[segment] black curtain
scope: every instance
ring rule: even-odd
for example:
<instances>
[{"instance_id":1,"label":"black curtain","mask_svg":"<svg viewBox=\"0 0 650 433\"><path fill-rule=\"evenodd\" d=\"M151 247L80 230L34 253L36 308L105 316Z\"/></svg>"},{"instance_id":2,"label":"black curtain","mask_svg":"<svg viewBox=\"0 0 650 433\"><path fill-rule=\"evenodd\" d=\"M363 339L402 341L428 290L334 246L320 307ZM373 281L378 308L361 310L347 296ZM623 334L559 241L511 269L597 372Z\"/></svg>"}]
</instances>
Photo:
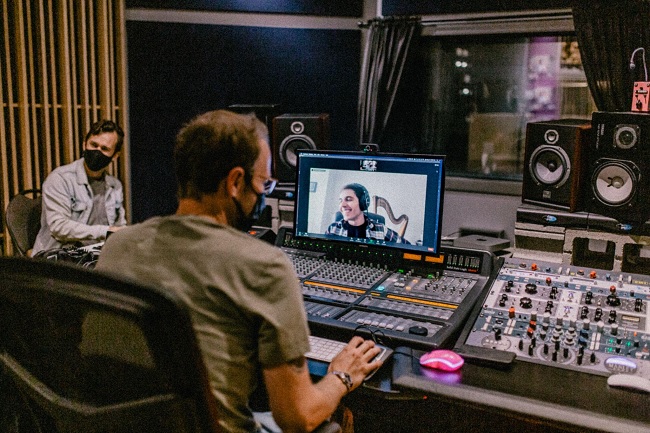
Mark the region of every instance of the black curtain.
<instances>
[{"instance_id":1,"label":"black curtain","mask_svg":"<svg viewBox=\"0 0 650 433\"><path fill-rule=\"evenodd\" d=\"M410 52L413 48L413 41L419 39L421 32L421 19L417 17L391 17L374 19L369 22L369 32L365 48L360 81L358 113L359 135L361 143L376 143L383 151L382 145L386 138L386 131L389 121L394 114L398 92L406 70Z\"/></svg>"},{"instance_id":2,"label":"black curtain","mask_svg":"<svg viewBox=\"0 0 650 433\"><path fill-rule=\"evenodd\" d=\"M635 68L630 70L630 59L635 49L640 47L650 51L650 0L575 0L573 4L573 18L584 69L590 90L599 111L631 111L633 86L635 81L646 81L644 69L643 51L638 52L634 57Z\"/></svg>"}]
</instances>

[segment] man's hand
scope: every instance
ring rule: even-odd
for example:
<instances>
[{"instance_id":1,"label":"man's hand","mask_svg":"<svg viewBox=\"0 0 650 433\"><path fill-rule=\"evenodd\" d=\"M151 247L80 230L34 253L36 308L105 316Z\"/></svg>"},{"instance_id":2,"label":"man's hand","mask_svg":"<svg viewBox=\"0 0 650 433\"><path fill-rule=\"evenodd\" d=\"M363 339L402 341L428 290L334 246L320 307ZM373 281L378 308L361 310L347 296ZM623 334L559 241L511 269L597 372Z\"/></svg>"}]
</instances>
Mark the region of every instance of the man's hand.
<instances>
[{"instance_id":1,"label":"man's hand","mask_svg":"<svg viewBox=\"0 0 650 433\"><path fill-rule=\"evenodd\" d=\"M341 371L349 374L352 380L354 389L360 385L368 374L381 366L384 361L372 361L381 351L372 340L365 340L359 336L355 336L331 362L328 368L328 372L337 371Z\"/></svg>"}]
</instances>

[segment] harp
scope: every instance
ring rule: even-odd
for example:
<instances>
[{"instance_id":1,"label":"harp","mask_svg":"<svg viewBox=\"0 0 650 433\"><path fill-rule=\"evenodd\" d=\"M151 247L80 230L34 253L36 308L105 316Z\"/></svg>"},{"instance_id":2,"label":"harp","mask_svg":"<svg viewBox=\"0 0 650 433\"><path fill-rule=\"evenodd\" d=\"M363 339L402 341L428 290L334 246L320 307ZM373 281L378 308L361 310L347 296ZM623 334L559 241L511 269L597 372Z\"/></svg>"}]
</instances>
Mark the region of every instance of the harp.
<instances>
[{"instance_id":1,"label":"harp","mask_svg":"<svg viewBox=\"0 0 650 433\"><path fill-rule=\"evenodd\" d=\"M403 237L407 228L409 219L407 215L403 214L398 217L395 216L391 206L389 202L385 198L374 195L373 198L373 209L374 213L378 213L378 209L380 208L384 209L387 216L391 223L398 227L396 231L400 237Z\"/></svg>"}]
</instances>

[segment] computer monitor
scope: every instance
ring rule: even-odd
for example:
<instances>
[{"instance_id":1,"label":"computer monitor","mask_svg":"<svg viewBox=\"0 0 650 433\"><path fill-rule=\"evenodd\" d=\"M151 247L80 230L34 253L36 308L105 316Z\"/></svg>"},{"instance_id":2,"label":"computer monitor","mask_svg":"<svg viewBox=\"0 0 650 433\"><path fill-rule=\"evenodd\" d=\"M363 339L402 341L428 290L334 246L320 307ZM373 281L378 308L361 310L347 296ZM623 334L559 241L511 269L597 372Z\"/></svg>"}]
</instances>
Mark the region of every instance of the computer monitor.
<instances>
[{"instance_id":1,"label":"computer monitor","mask_svg":"<svg viewBox=\"0 0 650 433\"><path fill-rule=\"evenodd\" d=\"M295 238L326 239L360 245L375 245L394 249L437 254L440 246L445 172L444 156L433 155L378 153L314 150L301 149L297 153L294 234Z\"/></svg>"}]
</instances>

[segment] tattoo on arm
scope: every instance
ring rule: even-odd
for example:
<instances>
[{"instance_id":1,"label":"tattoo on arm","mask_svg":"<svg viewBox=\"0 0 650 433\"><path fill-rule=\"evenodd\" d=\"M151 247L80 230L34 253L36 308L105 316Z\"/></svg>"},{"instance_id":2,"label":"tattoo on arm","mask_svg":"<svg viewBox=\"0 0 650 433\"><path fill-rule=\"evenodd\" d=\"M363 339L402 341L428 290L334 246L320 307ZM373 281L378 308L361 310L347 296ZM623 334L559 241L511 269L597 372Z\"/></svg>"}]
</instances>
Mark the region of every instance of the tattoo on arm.
<instances>
[{"instance_id":1,"label":"tattoo on arm","mask_svg":"<svg viewBox=\"0 0 650 433\"><path fill-rule=\"evenodd\" d=\"M301 357L288 361L288 364L293 368L296 373L300 373L304 371L306 367L306 360L304 356L301 356Z\"/></svg>"}]
</instances>

